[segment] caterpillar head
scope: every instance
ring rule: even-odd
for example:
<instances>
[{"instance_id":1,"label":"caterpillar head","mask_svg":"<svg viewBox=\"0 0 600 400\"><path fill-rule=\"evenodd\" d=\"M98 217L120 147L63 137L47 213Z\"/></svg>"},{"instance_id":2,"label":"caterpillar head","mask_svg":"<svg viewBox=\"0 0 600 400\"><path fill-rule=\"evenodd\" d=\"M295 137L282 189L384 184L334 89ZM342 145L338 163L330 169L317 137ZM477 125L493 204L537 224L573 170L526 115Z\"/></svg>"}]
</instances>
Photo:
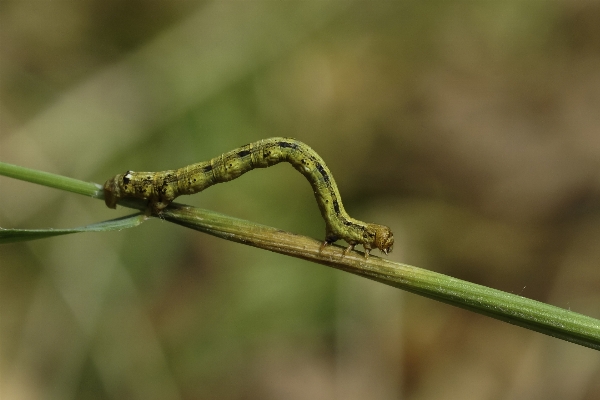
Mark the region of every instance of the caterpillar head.
<instances>
[{"instance_id":1,"label":"caterpillar head","mask_svg":"<svg viewBox=\"0 0 600 400\"><path fill-rule=\"evenodd\" d=\"M367 229L367 235L369 238L369 242L366 247L370 245L371 248L376 248L385 254L392 252L394 241L393 234L389 227L381 225L375 224L368 224Z\"/></svg>"}]
</instances>

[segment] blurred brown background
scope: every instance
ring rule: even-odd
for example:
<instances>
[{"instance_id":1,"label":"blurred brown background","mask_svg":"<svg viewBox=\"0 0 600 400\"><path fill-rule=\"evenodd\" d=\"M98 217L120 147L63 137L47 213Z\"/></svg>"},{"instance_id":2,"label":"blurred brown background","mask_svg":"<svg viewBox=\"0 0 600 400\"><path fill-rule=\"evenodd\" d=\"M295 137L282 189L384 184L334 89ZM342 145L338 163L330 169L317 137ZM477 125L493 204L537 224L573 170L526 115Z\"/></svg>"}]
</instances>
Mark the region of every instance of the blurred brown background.
<instances>
[{"instance_id":1,"label":"blurred brown background","mask_svg":"<svg viewBox=\"0 0 600 400\"><path fill-rule=\"evenodd\" d=\"M0 160L99 183L127 169L157 171L205 160L252 141L273 136L292 136L309 144L329 163L351 216L392 226L397 242L390 258L600 318L600 3L592 1L280 2L95 0L79 1L1 0L0 5ZM324 267L223 241L155 219L125 232L73 235L0 248L0 398L12 399L600 399L600 356L597 352ZM307 182L287 164L258 171L180 201L318 238L324 236L324 225ZM0 227L74 227L126 214L127 210L108 210L101 201L0 177Z\"/></svg>"}]
</instances>

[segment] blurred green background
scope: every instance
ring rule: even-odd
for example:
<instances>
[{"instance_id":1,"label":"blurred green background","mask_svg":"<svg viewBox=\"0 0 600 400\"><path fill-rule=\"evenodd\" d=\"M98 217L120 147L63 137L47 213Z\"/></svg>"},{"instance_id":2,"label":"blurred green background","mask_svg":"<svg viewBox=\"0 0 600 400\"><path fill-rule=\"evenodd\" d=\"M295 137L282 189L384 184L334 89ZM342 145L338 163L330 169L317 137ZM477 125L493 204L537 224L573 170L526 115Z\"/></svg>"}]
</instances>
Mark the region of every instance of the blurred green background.
<instances>
[{"instance_id":1,"label":"blurred green background","mask_svg":"<svg viewBox=\"0 0 600 400\"><path fill-rule=\"evenodd\" d=\"M275 136L294 137L310 145L329 163L350 216L391 226L397 241L390 258L600 318L600 3L581 1L399 1L395 2L309 1L302 2L89 0L58 1L2 0L0 4L0 160L99 183L124 170L160 171L208 159L252 141ZM9 399L600 399L600 356L597 352L321 266L223 241L155 219L129 231L75 235L0 247L0 398ZM180 201L321 239L325 228L307 181L287 164L251 173ZM0 226L21 228L78 226L126 214L126 209L110 210L100 201L0 177Z\"/></svg>"}]
</instances>

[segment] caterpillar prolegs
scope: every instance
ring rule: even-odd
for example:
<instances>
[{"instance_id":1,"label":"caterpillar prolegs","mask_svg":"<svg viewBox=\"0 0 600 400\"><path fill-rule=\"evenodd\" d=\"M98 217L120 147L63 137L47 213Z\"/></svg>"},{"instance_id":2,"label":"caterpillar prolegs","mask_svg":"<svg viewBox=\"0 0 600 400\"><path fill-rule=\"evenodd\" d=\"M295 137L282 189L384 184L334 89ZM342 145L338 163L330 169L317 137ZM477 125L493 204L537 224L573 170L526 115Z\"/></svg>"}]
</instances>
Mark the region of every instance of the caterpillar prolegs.
<instances>
[{"instance_id":1,"label":"caterpillar prolegs","mask_svg":"<svg viewBox=\"0 0 600 400\"><path fill-rule=\"evenodd\" d=\"M147 199L151 213L158 214L180 195L197 193L215 184L230 181L255 168L265 168L281 162L288 162L308 179L313 189L321 213L326 223L326 236L324 246L341 239L345 240L349 245L345 252L352 250L358 244L362 244L365 250L365 257L368 257L370 250L376 248L386 254L391 252L394 240L391 230L386 226L363 222L350 217L343 207L340 194L332 175L321 157L305 143L289 138L270 138L251 143L204 162L193 164L179 169L160 172L139 172L127 171L108 180L104 185L104 193L106 205L114 209L119 199L129 197Z\"/></svg>"}]
</instances>

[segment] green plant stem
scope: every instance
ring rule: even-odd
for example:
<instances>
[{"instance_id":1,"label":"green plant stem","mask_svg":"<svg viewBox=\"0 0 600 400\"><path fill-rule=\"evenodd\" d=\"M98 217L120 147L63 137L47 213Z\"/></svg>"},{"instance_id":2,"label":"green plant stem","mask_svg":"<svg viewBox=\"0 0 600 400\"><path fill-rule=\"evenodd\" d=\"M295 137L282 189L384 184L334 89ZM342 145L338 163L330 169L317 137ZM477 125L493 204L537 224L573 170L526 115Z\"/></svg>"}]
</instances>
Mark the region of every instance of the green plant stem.
<instances>
[{"instance_id":1,"label":"green plant stem","mask_svg":"<svg viewBox=\"0 0 600 400\"><path fill-rule=\"evenodd\" d=\"M600 351L600 321L574 312L526 298L454 278L438 273L372 256L367 259L361 253L351 252L344 256L342 246L328 246L321 250L321 242L314 239L286 232L270 227L208 211L181 205L175 205L163 212L163 218L178 224L229 240L322 264L434 299L542 333L595 349Z\"/></svg>"},{"instance_id":2,"label":"green plant stem","mask_svg":"<svg viewBox=\"0 0 600 400\"><path fill-rule=\"evenodd\" d=\"M6 163L0 161L0 175L8 176L13 178L38 184L63 190L79 194L96 198L103 198L103 193L102 186L93 183L85 182L75 179L51 173L36 170Z\"/></svg>"},{"instance_id":3,"label":"green plant stem","mask_svg":"<svg viewBox=\"0 0 600 400\"><path fill-rule=\"evenodd\" d=\"M343 248L333 245L321 249L321 242L314 239L286 232L273 228L209 211L174 203L162 213L161 217L175 223L225 239L322 264L472 311L571 342L595 349L600 351L600 320L519 296L461 280L438 273L372 256L366 260L362 253L352 252L343 256ZM101 198L101 193L97 193L98 185L37 171L0 163L0 174L6 175L85 195ZM143 210L147 207L143 201L129 200L118 203L139 210Z\"/></svg>"}]
</instances>

